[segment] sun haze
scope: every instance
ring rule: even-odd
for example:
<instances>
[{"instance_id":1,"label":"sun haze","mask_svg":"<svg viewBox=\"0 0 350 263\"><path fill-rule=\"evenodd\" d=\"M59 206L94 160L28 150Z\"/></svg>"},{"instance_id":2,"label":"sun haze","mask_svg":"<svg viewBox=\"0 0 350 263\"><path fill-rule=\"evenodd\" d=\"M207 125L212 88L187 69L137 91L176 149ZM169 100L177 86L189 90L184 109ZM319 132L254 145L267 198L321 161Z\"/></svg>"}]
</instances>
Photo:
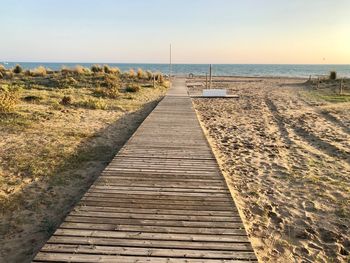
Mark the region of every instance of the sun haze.
<instances>
[{"instance_id":1,"label":"sun haze","mask_svg":"<svg viewBox=\"0 0 350 263\"><path fill-rule=\"evenodd\" d=\"M1 0L0 18L1 24L7 26L2 28L0 47L0 61L110 62L132 62L163 63L168 61L169 42L173 44L174 63L260 63L343 64L350 63L350 0L317 0L305 1L269 0L265 1L255 0L240 1L218 0L171 1L149 0L122 1L62 0L58 1L32 0L21 1Z\"/></svg>"}]
</instances>

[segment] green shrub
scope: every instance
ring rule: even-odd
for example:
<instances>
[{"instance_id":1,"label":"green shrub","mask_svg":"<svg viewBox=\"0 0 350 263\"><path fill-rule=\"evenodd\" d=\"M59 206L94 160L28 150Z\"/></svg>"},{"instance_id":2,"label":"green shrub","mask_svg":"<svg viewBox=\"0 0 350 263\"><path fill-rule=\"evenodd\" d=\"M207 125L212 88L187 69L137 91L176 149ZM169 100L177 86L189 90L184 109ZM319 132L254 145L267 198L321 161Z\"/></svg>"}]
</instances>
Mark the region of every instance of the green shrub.
<instances>
[{"instance_id":1,"label":"green shrub","mask_svg":"<svg viewBox=\"0 0 350 263\"><path fill-rule=\"evenodd\" d=\"M13 73L18 74L22 73L23 70L21 66L17 64L14 68L13 71Z\"/></svg>"},{"instance_id":2,"label":"green shrub","mask_svg":"<svg viewBox=\"0 0 350 263\"><path fill-rule=\"evenodd\" d=\"M78 102L77 105L78 106L89 109L101 109L103 110L107 109L107 105L105 101L102 99L93 99L91 98L86 100Z\"/></svg>"},{"instance_id":3,"label":"green shrub","mask_svg":"<svg viewBox=\"0 0 350 263\"><path fill-rule=\"evenodd\" d=\"M135 84L133 85L129 85L131 86L126 87L125 91L127 92L131 92L134 93L140 91L140 86Z\"/></svg>"},{"instance_id":4,"label":"green shrub","mask_svg":"<svg viewBox=\"0 0 350 263\"><path fill-rule=\"evenodd\" d=\"M104 65L103 68L104 73L108 74L112 73L112 72L111 68L107 65Z\"/></svg>"},{"instance_id":5,"label":"green shrub","mask_svg":"<svg viewBox=\"0 0 350 263\"><path fill-rule=\"evenodd\" d=\"M331 71L329 77L330 80L336 80L337 78L337 72L335 71Z\"/></svg>"},{"instance_id":6,"label":"green shrub","mask_svg":"<svg viewBox=\"0 0 350 263\"><path fill-rule=\"evenodd\" d=\"M70 105L72 102L72 98L69 96L65 96L61 99L60 104L63 105Z\"/></svg>"},{"instance_id":7,"label":"green shrub","mask_svg":"<svg viewBox=\"0 0 350 263\"><path fill-rule=\"evenodd\" d=\"M103 72L103 68L99 65L94 65L91 67L91 71L94 73L96 73Z\"/></svg>"},{"instance_id":8,"label":"green shrub","mask_svg":"<svg viewBox=\"0 0 350 263\"><path fill-rule=\"evenodd\" d=\"M0 87L0 112L2 113L13 112L19 102L19 89L15 88L10 88Z\"/></svg>"}]
</instances>

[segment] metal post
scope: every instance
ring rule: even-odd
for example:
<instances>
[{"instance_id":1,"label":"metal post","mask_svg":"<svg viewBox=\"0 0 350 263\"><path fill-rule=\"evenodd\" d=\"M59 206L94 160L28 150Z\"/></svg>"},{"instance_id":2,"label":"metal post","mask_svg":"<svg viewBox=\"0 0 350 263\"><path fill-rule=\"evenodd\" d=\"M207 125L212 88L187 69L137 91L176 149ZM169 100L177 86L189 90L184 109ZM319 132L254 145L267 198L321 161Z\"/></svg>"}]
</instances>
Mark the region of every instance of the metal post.
<instances>
[{"instance_id":1,"label":"metal post","mask_svg":"<svg viewBox=\"0 0 350 263\"><path fill-rule=\"evenodd\" d=\"M207 90L208 88L208 73L206 73L206 85L205 86Z\"/></svg>"},{"instance_id":2,"label":"metal post","mask_svg":"<svg viewBox=\"0 0 350 263\"><path fill-rule=\"evenodd\" d=\"M172 46L170 43L170 59L169 63L170 61L169 66L169 85L171 88L171 82L172 68Z\"/></svg>"},{"instance_id":3,"label":"metal post","mask_svg":"<svg viewBox=\"0 0 350 263\"><path fill-rule=\"evenodd\" d=\"M212 84L212 66L210 63L209 72L209 87L211 90Z\"/></svg>"},{"instance_id":4,"label":"metal post","mask_svg":"<svg viewBox=\"0 0 350 263\"><path fill-rule=\"evenodd\" d=\"M343 79L344 81L343 77L340 81L340 95L344 94L343 93Z\"/></svg>"}]
</instances>

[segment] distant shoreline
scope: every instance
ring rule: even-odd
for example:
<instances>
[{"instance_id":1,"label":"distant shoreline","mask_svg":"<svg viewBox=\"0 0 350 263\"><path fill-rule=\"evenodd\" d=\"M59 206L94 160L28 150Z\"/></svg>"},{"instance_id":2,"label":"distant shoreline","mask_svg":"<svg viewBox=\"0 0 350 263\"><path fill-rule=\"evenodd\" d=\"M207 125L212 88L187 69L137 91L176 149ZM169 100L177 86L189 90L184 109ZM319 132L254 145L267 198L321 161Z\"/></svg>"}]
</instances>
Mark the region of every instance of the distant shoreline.
<instances>
[{"instance_id":1,"label":"distant shoreline","mask_svg":"<svg viewBox=\"0 0 350 263\"><path fill-rule=\"evenodd\" d=\"M255 77L282 78L309 78L310 74L312 76L329 75L329 71L336 71L339 77L350 77L350 65L340 64L339 65L333 64L272 64L213 64L213 75L223 77L231 76L240 77ZM0 65L3 65L7 68L13 68L16 64L20 64L25 69L33 69L42 66L54 70L58 70L65 66L66 67L74 67L78 65L85 67L90 67L95 64L103 65L105 64L113 67L117 67L122 71L128 71L132 68L135 69L140 68L154 72L159 72L169 75L169 64L153 63L91 63L57 62L9 62L5 63L0 61ZM191 73L198 76L205 76L205 74L209 72L209 68L208 64L172 64L172 75L188 75Z\"/></svg>"}]
</instances>

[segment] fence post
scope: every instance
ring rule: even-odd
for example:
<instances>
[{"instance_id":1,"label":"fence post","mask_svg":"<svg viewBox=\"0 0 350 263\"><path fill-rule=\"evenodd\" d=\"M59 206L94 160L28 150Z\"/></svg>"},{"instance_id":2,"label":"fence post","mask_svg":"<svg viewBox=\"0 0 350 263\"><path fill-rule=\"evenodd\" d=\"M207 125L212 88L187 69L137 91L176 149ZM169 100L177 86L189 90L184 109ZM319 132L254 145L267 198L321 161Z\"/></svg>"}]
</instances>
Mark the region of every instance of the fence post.
<instances>
[{"instance_id":1,"label":"fence post","mask_svg":"<svg viewBox=\"0 0 350 263\"><path fill-rule=\"evenodd\" d=\"M212 84L212 66L210 63L209 72L209 87L211 90Z\"/></svg>"},{"instance_id":2,"label":"fence post","mask_svg":"<svg viewBox=\"0 0 350 263\"><path fill-rule=\"evenodd\" d=\"M208 73L206 73L206 86L205 84L207 90L208 88Z\"/></svg>"},{"instance_id":3,"label":"fence post","mask_svg":"<svg viewBox=\"0 0 350 263\"><path fill-rule=\"evenodd\" d=\"M344 78L343 77L340 81L340 95L344 94L343 93L343 82Z\"/></svg>"}]
</instances>

